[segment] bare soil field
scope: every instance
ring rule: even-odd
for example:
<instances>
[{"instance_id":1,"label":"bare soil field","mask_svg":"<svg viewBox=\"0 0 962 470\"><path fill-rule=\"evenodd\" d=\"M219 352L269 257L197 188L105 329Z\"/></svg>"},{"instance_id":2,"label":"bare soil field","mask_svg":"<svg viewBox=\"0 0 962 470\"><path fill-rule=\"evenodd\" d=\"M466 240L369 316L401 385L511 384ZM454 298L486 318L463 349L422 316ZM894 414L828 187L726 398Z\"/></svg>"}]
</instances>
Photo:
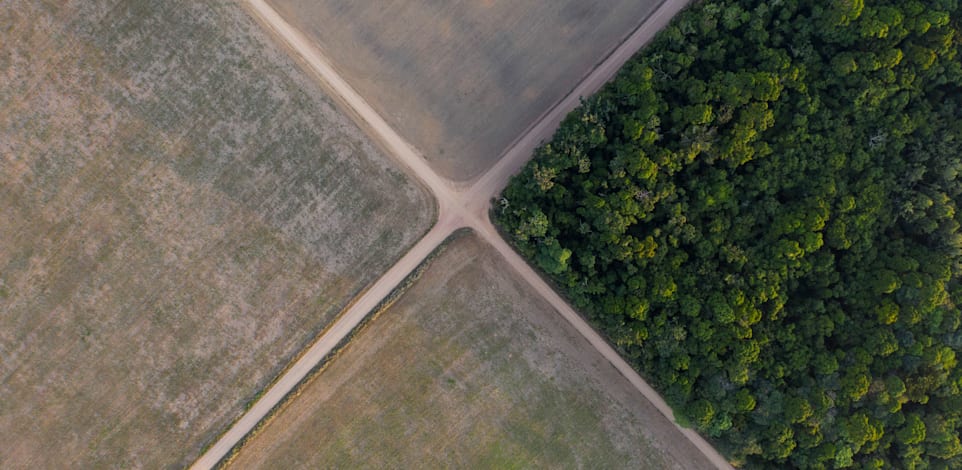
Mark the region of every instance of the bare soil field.
<instances>
[{"instance_id":1,"label":"bare soil field","mask_svg":"<svg viewBox=\"0 0 962 470\"><path fill-rule=\"evenodd\" d=\"M471 234L454 241L400 300L365 327L343 351L238 452L231 464L235 468L572 468L713 468L691 444L564 320L512 272L495 251Z\"/></svg>"},{"instance_id":2,"label":"bare soil field","mask_svg":"<svg viewBox=\"0 0 962 470\"><path fill-rule=\"evenodd\" d=\"M570 90L660 4L660 0L614 0L596 1L574 0L389 0L364 2L325 0L268 0L286 19L314 41L345 77L397 131L419 149L440 174L456 180L470 180L491 166L517 136Z\"/></svg>"},{"instance_id":3,"label":"bare soil field","mask_svg":"<svg viewBox=\"0 0 962 470\"><path fill-rule=\"evenodd\" d=\"M185 467L243 411L245 405L367 284L393 263L433 222L432 201L352 124L237 3L145 0L47 2L0 0L0 436L0 468L132 468Z\"/></svg>"}]
</instances>

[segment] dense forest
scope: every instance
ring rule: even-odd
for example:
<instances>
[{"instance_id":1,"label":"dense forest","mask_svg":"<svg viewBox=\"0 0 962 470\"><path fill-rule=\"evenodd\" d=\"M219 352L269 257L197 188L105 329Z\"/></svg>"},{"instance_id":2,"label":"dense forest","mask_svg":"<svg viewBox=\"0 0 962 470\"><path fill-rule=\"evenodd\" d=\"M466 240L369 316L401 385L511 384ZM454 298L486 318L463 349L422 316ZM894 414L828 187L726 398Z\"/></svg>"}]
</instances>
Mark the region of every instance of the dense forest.
<instances>
[{"instance_id":1,"label":"dense forest","mask_svg":"<svg viewBox=\"0 0 962 470\"><path fill-rule=\"evenodd\" d=\"M962 304L962 212L962 75L959 0L891 1L721 0L700 2L684 13L597 95L585 100L505 191L493 215L511 238L661 391L681 422L710 436L735 464L751 468L962 468L962 386L960 308Z\"/></svg>"}]
</instances>

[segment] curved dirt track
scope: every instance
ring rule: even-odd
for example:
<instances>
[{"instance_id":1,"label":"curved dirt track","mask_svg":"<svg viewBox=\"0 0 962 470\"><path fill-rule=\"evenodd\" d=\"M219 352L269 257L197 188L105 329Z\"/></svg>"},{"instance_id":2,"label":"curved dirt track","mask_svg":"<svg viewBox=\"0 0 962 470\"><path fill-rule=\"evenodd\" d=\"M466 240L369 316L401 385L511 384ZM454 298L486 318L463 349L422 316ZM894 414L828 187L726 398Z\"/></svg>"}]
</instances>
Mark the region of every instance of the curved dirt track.
<instances>
[{"instance_id":1,"label":"curved dirt track","mask_svg":"<svg viewBox=\"0 0 962 470\"><path fill-rule=\"evenodd\" d=\"M654 13L562 100L546 112L509 148L492 168L468 185L453 183L435 173L420 154L390 127L382 117L340 76L316 47L263 0L249 0L248 4L253 14L288 46L317 76L320 82L356 118L357 122L434 195L438 205L438 223L392 267L359 296L296 362L291 365L251 408L194 463L193 469L212 469L321 361L395 288L436 248L458 228L468 227L499 252L509 264L618 370L647 399L669 420L674 423L672 410L655 390L589 325L503 240L488 218L491 199L500 193L510 177L524 165L541 142L549 139L564 117L579 104L580 98L592 94L613 77L623 64L688 4L686 0L665 0ZM695 432L675 425L679 431L717 468L733 468L711 445Z\"/></svg>"}]
</instances>

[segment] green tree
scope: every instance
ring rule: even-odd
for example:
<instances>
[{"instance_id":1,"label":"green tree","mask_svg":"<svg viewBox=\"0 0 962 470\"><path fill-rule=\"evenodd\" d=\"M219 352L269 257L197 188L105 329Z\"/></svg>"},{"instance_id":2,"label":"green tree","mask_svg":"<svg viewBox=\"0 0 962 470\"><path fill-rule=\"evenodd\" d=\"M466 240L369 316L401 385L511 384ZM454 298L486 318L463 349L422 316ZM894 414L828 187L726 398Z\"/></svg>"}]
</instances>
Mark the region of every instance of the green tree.
<instances>
[{"instance_id":1,"label":"green tree","mask_svg":"<svg viewBox=\"0 0 962 470\"><path fill-rule=\"evenodd\" d=\"M731 459L750 467L947 467L962 465L957 436L962 432L962 371L957 363L962 347L962 210L962 165L958 156L962 135L960 1L815 1L707 0L683 13L598 94L584 101L504 192L507 204L493 214L523 253L564 288L567 294L662 391L681 419L719 440Z\"/></svg>"}]
</instances>

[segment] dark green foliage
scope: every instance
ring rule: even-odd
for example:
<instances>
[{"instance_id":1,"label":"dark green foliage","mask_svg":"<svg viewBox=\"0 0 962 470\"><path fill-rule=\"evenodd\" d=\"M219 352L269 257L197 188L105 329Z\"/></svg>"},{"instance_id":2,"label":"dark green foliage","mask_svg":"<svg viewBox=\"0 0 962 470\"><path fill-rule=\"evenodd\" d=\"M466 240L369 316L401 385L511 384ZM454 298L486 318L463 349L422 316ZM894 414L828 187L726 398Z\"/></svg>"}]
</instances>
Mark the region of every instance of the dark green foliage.
<instances>
[{"instance_id":1,"label":"dark green foliage","mask_svg":"<svg viewBox=\"0 0 962 470\"><path fill-rule=\"evenodd\" d=\"M495 213L521 250L561 285L572 299L660 388L682 421L716 438L733 461L751 467L961 468L962 384L960 315L962 260L962 178L962 73L958 0L866 2L860 0L760 2L707 0L680 16L645 52L627 65L616 80L574 112L504 193L507 205Z\"/></svg>"}]
</instances>

